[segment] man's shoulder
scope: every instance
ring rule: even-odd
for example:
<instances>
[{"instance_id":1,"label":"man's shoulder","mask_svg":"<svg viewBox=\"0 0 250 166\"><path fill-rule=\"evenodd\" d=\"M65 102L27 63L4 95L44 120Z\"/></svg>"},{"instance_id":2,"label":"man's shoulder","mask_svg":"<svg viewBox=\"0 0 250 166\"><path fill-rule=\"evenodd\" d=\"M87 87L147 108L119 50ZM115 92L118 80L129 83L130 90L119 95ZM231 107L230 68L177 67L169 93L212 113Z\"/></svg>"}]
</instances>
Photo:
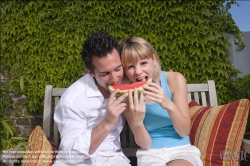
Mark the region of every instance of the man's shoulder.
<instances>
[{"instance_id":1,"label":"man's shoulder","mask_svg":"<svg viewBox=\"0 0 250 166\"><path fill-rule=\"evenodd\" d=\"M87 80L89 79L88 76L89 75L84 75L84 76L80 78L68 87L64 93L63 94L61 98L65 100L69 100L68 99L72 100L80 95L84 95L86 93L84 93L86 89L88 82Z\"/></svg>"},{"instance_id":2,"label":"man's shoulder","mask_svg":"<svg viewBox=\"0 0 250 166\"><path fill-rule=\"evenodd\" d=\"M83 89L81 88L85 87L85 85L88 81L87 80L89 79L88 75L85 75L83 76L73 83L67 88L67 90L70 89L68 90L75 89L79 89L77 88Z\"/></svg>"}]
</instances>

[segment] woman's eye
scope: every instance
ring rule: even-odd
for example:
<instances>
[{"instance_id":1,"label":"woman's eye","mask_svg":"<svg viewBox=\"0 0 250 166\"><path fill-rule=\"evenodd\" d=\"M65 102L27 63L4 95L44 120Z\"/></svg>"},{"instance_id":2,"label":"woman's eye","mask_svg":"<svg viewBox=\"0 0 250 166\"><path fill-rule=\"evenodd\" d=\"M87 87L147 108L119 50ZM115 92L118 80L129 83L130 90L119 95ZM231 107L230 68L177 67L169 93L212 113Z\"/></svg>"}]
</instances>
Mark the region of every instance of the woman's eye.
<instances>
[{"instance_id":1,"label":"woman's eye","mask_svg":"<svg viewBox=\"0 0 250 166\"><path fill-rule=\"evenodd\" d=\"M133 68L133 66L129 66L126 68L131 69Z\"/></svg>"},{"instance_id":2,"label":"woman's eye","mask_svg":"<svg viewBox=\"0 0 250 166\"><path fill-rule=\"evenodd\" d=\"M141 65L143 65L147 64L147 62L141 62Z\"/></svg>"}]
</instances>

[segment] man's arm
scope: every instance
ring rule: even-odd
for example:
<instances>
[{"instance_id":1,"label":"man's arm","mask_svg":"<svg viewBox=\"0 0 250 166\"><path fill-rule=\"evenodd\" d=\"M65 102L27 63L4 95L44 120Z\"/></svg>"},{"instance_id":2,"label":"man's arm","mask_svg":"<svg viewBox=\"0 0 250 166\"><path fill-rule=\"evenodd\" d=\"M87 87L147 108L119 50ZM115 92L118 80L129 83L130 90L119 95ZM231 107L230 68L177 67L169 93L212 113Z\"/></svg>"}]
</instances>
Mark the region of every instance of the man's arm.
<instances>
[{"instance_id":1,"label":"man's arm","mask_svg":"<svg viewBox=\"0 0 250 166\"><path fill-rule=\"evenodd\" d=\"M79 110L75 105L75 104L69 101L65 100L60 100L56 107L54 115L54 120L56 123L58 127L61 137L60 148L58 153L56 157L56 160L66 160L65 162L69 163L70 164L75 165L83 161L88 158L90 158L88 151L90 145L90 141L92 130L87 128L88 124L88 121L86 117L87 108L83 107L82 108L83 111Z\"/></svg>"},{"instance_id":2,"label":"man's arm","mask_svg":"<svg viewBox=\"0 0 250 166\"><path fill-rule=\"evenodd\" d=\"M128 95L128 93L126 93L119 97L118 99L114 100L115 95L117 94L118 90L115 90L110 96L107 106L106 118L98 125L92 130L91 138L91 142L89 150L89 154L91 154L95 152L96 150L107 136L116 124L119 118L121 113L126 109L127 104L122 102Z\"/></svg>"}]
</instances>

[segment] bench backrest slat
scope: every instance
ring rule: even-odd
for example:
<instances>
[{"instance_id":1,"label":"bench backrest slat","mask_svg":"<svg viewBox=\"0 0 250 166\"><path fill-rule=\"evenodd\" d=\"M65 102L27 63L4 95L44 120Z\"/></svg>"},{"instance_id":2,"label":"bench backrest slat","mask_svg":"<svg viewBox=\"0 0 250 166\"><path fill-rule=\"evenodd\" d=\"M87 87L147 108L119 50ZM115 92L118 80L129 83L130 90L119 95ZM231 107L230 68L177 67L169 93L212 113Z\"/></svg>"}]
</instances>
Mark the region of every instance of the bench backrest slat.
<instances>
[{"instance_id":1,"label":"bench backrest slat","mask_svg":"<svg viewBox=\"0 0 250 166\"><path fill-rule=\"evenodd\" d=\"M53 123L54 127L53 130L54 128L53 132L54 138L54 144L58 146L59 144L59 134L57 124L55 122ZM55 97L55 102L54 109L55 111L56 106L59 101L60 97Z\"/></svg>"},{"instance_id":2,"label":"bench backrest slat","mask_svg":"<svg viewBox=\"0 0 250 166\"><path fill-rule=\"evenodd\" d=\"M190 100L194 100L199 104L205 106L209 105L212 106L216 106L218 105L217 100L217 96L216 91L215 84L214 80L208 80L207 83L201 84L187 84L188 92L188 102L192 101ZM193 92L193 97L192 95Z\"/></svg>"},{"instance_id":3,"label":"bench backrest slat","mask_svg":"<svg viewBox=\"0 0 250 166\"><path fill-rule=\"evenodd\" d=\"M45 134L48 137L46 138L50 138L51 134L51 123L53 118L52 115L52 97L53 99L52 92L53 86L51 85L47 85L45 88L45 93L44 104L43 121L43 130Z\"/></svg>"},{"instance_id":4,"label":"bench backrest slat","mask_svg":"<svg viewBox=\"0 0 250 166\"><path fill-rule=\"evenodd\" d=\"M53 116L55 108L55 107L63 93L65 92L66 88L55 88L54 89L52 85L46 85L45 90L44 108L43 119L43 130L49 140L51 140L54 144L58 146L60 141L60 139L58 129L56 125L53 120ZM213 106L218 106L217 99L215 86L215 82L212 80L208 80L207 83L201 84L187 84L188 94L188 103L189 101L194 100L199 104L204 106L208 105ZM128 122L126 122L124 127L120 136L121 138L121 143L123 150L124 154L128 157L133 156L135 156L137 149L139 148L134 141L134 137L127 123ZM52 130L53 132L53 137L52 134Z\"/></svg>"}]
</instances>

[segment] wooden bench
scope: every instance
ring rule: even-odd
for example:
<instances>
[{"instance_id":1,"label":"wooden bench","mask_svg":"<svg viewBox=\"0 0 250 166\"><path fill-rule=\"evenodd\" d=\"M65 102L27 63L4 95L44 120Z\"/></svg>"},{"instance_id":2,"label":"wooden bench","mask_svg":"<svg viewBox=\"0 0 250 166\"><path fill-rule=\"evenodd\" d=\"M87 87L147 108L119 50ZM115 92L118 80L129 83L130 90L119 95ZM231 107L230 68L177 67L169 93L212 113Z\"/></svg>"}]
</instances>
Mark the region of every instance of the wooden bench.
<instances>
[{"instance_id":1,"label":"wooden bench","mask_svg":"<svg viewBox=\"0 0 250 166\"><path fill-rule=\"evenodd\" d=\"M67 88L55 88L54 89L52 85L47 85L45 88L45 92L43 122L43 130L47 137L47 138L53 142L58 146L60 142L58 129L56 125L53 120L53 117L54 109L61 96ZM201 84L189 84L187 85L188 89L188 101L194 100L199 104L200 104L204 106L210 105L211 106L216 106L218 105L216 92L215 83L213 80L208 80L207 83ZM121 138L121 145L124 153L127 157L131 157L135 156L136 152L139 147L135 144L132 132L130 130L127 123L126 123L124 127L120 136ZM246 150L249 154L250 152L250 140L243 139L242 144L242 150Z\"/></svg>"}]
</instances>

